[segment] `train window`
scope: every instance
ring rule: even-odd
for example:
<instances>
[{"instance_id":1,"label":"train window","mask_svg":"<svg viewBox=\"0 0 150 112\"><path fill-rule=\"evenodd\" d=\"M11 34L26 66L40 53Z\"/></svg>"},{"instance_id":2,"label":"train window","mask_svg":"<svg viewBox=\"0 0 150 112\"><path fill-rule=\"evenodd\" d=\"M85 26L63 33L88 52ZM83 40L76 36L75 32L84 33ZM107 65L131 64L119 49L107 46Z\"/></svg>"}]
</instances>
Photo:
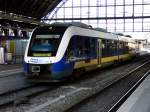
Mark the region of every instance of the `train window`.
<instances>
[{"instance_id":1,"label":"train window","mask_svg":"<svg viewBox=\"0 0 150 112\"><path fill-rule=\"evenodd\" d=\"M102 43L102 57L104 57L113 56L118 54L118 47L117 49L118 45L118 42L113 40L104 40L103 38Z\"/></svg>"},{"instance_id":2,"label":"train window","mask_svg":"<svg viewBox=\"0 0 150 112\"><path fill-rule=\"evenodd\" d=\"M118 55L118 41L114 41L114 55Z\"/></svg>"},{"instance_id":3,"label":"train window","mask_svg":"<svg viewBox=\"0 0 150 112\"><path fill-rule=\"evenodd\" d=\"M125 53L129 53L129 47L127 42L125 42L124 49L125 49Z\"/></svg>"},{"instance_id":4,"label":"train window","mask_svg":"<svg viewBox=\"0 0 150 112\"><path fill-rule=\"evenodd\" d=\"M97 43L96 39L88 37L77 36L73 36L75 37L72 37L69 43L69 45L66 52L67 57L71 59L71 58L78 59L82 59L96 57L96 41Z\"/></svg>"},{"instance_id":5,"label":"train window","mask_svg":"<svg viewBox=\"0 0 150 112\"><path fill-rule=\"evenodd\" d=\"M74 51L75 49L74 53L75 51L75 56L78 57L79 57L83 58L84 56L84 58L88 56L89 56L90 52L90 39L87 37L77 36L75 39L75 47Z\"/></svg>"},{"instance_id":6,"label":"train window","mask_svg":"<svg viewBox=\"0 0 150 112\"><path fill-rule=\"evenodd\" d=\"M55 56L60 43L60 35L56 34L47 34L43 35L44 34L40 35L34 35L34 37L31 41L30 46L30 50L29 50L31 55L34 56L40 56L44 57L51 56Z\"/></svg>"},{"instance_id":7,"label":"train window","mask_svg":"<svg viewBox=\"0 0 150 112\"><path fill-rule=\"evenodd\" d=\"M70 41L67 49L66 54L69 59L73 58L77 58L78 59L83 57L84 55L84 49L83 51L84 47L84 43L83 45L84 41L84 38L82 37L77 36L73 36Z\"/></svg>"},{"instance_id":8,"label":"train window","mask_svg":"<svg viewBox=\"0 0 150 112\"><path fill-rule=\"evenodd\" d=\"M74 49L76 58L77 57L83 57L83 38L81 38L78 36L76 36L74 40L74 45L75 43Z\"/></svg>"},{"instance_id":9,"label":"train window","mask_svg":"<svg viewBox=\"0 0 150 112\"><path fill-rule=\"evenodd\" d=\"M108 54L108 56L112 56L113 54L113 47L112 40L107 40L108 44L107 42Z\"/></svg>"},{"instance_id":10,"label":"train window","mask_svg":"<svg viewBox=\"0 0 150 112\"><path fill-rule=\"evenodd\" d=\"M107 44L106 42L107 47L106 56L111 56L112 54L112 45L111 40L107 40Z\"/></svg>"},{"instance_id":11,"label":"train window","mask_svg":"<svg viewBox=\"0 0 150 112\"><path fill-rule=\"evenodd\" d=\"M74 38L71 38L68 46L66 51L65 56L66 56L70 59L71 59L75 56L74 51Z\"/></svg>"},{"instance_id":12,"label":"train window","mask_svg":"<svg viewBox=\"0 0 150 112\"><path fill-rule=\"evenodd\" d=\"M102 40L102 57L108 56L107 55L107 40Z\"/></svg>"},{"instance_id":13,"label":"train window","mask_svg":"<svg viewBox=\"0 0 150 112\"><path fill-rule=\"evenodd\" d=\"M129 49L128 44L127 42L121 42L120 40L119 45L119 53L120 55L123 54L129 53Z\"/></svg>"},{"instance_id":14,"label":"train window","mask_svg":"<svg viewBox=\"0 0 150 112\"><path fill-rule=\"evenodd\" d=\"M90 38L85 38L85 39L84 52L85 56L89 56L90 54Z\"/></svg>"},{"instance_id":15,"label":"train window","mask_svg":"<svg viewBox=\"0 0 150 112\"><path fill-rule=\"evenodd\" d=\"M97 45L96 42L97 42L95 38L90 38L90 56L94 58L97 56L96 51L97 47L95 46Z\"/></svg>"},{"instance_id":16,"label":"train window","mask_svg":"<svg viewBox=\"0 0 150 112\"><path fill-rule=\"evenodd\" d=\"M123 50L122 51L123 46L123 42L121 40L119 43L118 49L119 48L118 52L119 54L120 55L121 55Z\"/></svg>"}]
</instances>

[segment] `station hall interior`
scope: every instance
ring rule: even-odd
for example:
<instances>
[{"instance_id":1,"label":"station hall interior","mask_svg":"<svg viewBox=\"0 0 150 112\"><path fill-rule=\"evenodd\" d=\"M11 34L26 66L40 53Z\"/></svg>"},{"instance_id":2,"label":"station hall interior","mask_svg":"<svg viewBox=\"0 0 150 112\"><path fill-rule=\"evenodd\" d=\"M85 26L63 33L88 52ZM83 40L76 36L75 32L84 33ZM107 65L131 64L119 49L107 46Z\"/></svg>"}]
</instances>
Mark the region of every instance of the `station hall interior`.
<instances>
[{"instance_id":1,"label":"station hall interior","mask_svg":"<svg viewBox=\"0 0 150 112\"><path fill-rule=\"evenodd\" d=\"M121 33L125 35L130 35L134 38L137 38L137 41L141 41L142 45L140 45L141 49L145 49L145 45L149 50L150 32L149 34L150 28L150 1L148 0L60 0L36 0L38 1L30 0L25 0L21 1L17 0L0 0L0 44L1 48L0 63L3 64L8 63L5 61L12 61L11 63L23 63L23 57L25 50L26 44L30 36L33 29L38 26L43 25L50 24L56 22L80 22L85 24L90 25L94 28L102 28L109 32L117 33ZM150 51L146 49L146 51Z\"/></svg>"},{"instance_id":2,"label":"station hall interior","mask_svg":"<svg viewBox=\"0 0 150 112\"><path fill-rule=\"evenodd\" d=\"M0 0L0 112L150 112L149 104L150 104L150 65L150 0Z\"/></svg>"}]
</instances>

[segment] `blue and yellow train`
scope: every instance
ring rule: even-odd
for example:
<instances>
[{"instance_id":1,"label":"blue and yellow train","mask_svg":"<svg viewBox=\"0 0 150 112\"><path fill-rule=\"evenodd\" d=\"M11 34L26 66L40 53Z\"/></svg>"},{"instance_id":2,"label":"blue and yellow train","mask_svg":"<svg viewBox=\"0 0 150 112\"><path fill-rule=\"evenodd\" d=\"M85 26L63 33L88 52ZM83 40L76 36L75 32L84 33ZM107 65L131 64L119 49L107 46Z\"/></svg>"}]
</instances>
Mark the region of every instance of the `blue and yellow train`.
<instances>
[{"instance_id":1,"label":"blue and yellow train","mask_svg":"<svg viewBox=\"0 0 150 112\"><path fill-rule=\"evenodd\" d=\"M24 58L24 70L28 79L36 81L58 81L66 78L72 75L74 71L86 71L102 67L103 66L117 62L130 59L136 55L136 50L137 46L135 41L132 39L128 37L118 35L104 31L99 30L98 28L94 29L82 23L56 23L48 26L42 26L35 29L32 33L31 37L27 46Z\"/></svg>"}]
</instances>

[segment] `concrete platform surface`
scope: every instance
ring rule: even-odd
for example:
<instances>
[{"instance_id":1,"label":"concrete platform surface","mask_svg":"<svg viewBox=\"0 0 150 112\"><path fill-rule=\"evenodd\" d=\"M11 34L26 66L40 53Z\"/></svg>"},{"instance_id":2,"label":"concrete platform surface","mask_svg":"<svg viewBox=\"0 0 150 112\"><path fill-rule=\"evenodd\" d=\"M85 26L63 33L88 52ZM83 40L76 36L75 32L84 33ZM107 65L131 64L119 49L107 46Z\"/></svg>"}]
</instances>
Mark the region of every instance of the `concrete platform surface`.
<instances>
[{"instance_id":1,"label":"concrete platform surface","mask_svg":"<svg viewBox=\"0 0 150 112\"><path fill-rule=\"evenodd\" d=\"M131 95L118 110L117 112L150 112L150 73L148 76L140 85Z\"/></svg>"},{"instance_id":2,"label":"concrete platform surface","mask_svg":"<svg viewBox=\"0 0 150 112\"><path fill-rule=\"evenodd\" d=\"M23 68L23 65L21 64L0 64L0 71L4 71L7 70L5 71L10 70L16 69Z\"/></svg>"}]
</instances>

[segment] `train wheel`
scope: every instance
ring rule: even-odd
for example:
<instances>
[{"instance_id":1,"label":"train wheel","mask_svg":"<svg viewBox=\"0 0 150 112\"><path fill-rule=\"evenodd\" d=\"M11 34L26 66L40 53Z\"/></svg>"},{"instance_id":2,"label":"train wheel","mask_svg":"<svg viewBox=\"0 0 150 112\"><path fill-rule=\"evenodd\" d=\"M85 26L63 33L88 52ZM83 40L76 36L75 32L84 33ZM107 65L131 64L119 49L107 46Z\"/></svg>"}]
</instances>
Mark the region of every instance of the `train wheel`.
<instances>
[{"instance_id":1,"label":"train wheel","mask_svg":"<svg viewBox=\"0 0 150 112\"><path fill-rule=\"evenodd\" d=\"M69 81L70 80L74 81L80 78L83 73L85 73L85 68L78 68L80 69L75 69L70 77Z\"/></svg>"}]
</instances>

